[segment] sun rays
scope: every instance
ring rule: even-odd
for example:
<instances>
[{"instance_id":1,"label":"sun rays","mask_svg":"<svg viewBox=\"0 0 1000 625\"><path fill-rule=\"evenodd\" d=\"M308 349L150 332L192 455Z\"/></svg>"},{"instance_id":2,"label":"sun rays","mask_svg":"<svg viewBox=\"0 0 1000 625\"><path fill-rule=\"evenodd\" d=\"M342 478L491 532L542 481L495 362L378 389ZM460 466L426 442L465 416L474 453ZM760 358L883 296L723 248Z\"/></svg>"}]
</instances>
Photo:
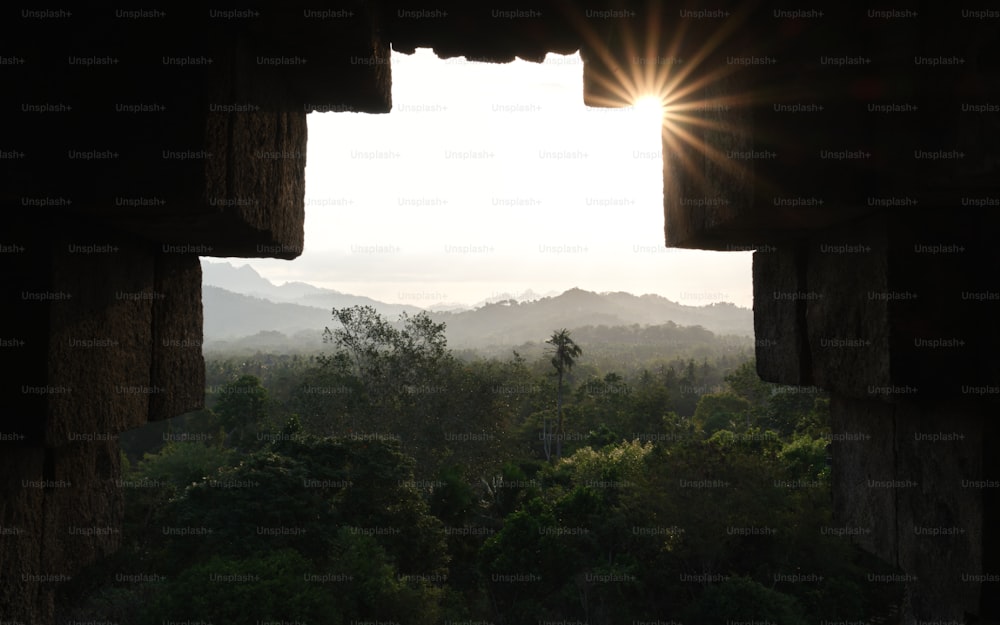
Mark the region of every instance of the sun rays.
<instances>
[{"instance_id":1,"label":"sun rays","mask_svg":"<svg viewBox=\"0 0 1000 625\"><path fill-rule=\"evenodd\" d=\"M750 130L739 122L747 117L745 108L761 100L758 95L733 87L740 65L723 61L723 51L739 27L746 22L747 13L734 13L723 19L699 19L692 17L664 15L661 2L649 2L645 15L636 15L613 22L590 20L578 15L575 21L584 42L581 52L589 64L586 77L589 86L586 101L589 106L634 108L643 118L659 120L664 158L675 160L674 170L687 176L686 190L700 189L699 194L714 195L716 191L706 188L706 165L739 177L749 175L747 163L732 158L718 146L732 144L730 140L714 141L722 135L747 135ZM645 26L635 27L642 19Z\"/></svg>"}]
</instances>

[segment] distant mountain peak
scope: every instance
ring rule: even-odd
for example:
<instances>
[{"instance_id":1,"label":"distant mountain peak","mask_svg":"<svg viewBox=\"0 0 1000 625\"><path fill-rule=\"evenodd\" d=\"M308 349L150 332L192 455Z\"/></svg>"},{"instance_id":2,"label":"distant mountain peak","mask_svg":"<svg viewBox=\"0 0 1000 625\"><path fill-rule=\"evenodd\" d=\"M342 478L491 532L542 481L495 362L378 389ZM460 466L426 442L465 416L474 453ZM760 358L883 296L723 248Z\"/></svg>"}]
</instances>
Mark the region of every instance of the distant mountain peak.
<instances>
[{"instance_id":1,"label":"distant mountain peak","mask_svg":"<svg viewBox=\"0 0 1000 625\"><path fill-rule=\"evenodd\" d=\"M255 292L275 287L272 283L263 277L249 264L235 266L229 262L211 262L202 260L201 264L204 284L214 286L241 293Z\"/></svg>"},{"instance_id":2,"label":"distant mountain peak","mask_svg":"<svg viewBox=\"0 0 1000 625\"><path fill-rule=\"evenodd\" d=\"M558 295L558 292L549 292L545 294L540 294L531 289L527 289L519 294L507 291L507 292L496 293L490 297L476 303L470 308L477 309L489 305L501 302L515 301L519 303L531 302Z\"/></svg>"},{"instance_id":3,"label":"distant mountain peak","mask_svg":"<svg viewBox=\"0 0 1000 625\"><path fill-rule=\"evenodd\" d=\"M586 299L588 300L601 299L603 295L575 287L567 290L557 297L559 298L570 299Z\"/></svg>"},{"instance_id":4,"label":"distant mountain peak","mask_svg":"<svg viewBox=\"0 0 1000 625\"><path fill-rule=\"evenodd\" d=\"M287 281L277 287L280 288L294 289L298 292L309 291L316 292L321 291L325 291L336 294L343 294L342 292L332 289L325 289L305 282L297 281Z\"/></svg>"},{"instance_id":5,"label":"distant mountain peak","mask_svg":"<svg viewBox=\"0 0 1000 625\"><path fill-rule=\"evenodd\" d=\"M316 302L306 300L319 296L337 296L345 294L338 291L323 288L299 281L287 281L279 286L262 276L249 264L235 266L229 262L210 262L202 261L203 285L218 287L236 293L261 297L278 302L290 302L315 306Z\"/></svg>"},{"instance_id":6,"label":"distant mountain peak","mask_svg":"<svg viewBox=\"0 0 1000 625\"><path fill-rule=\"evenodd\" d=\"M429 307L431 318L438 322L446 321L449 346L456 348L513 345L544 339L555 328L569 328L630 326L699 326L717 334L753 336L753 311L726 303L692 306L679 304L661 296L646 294L639 296L625 292L597 293L575 287L561 293L521 302L511 297L498 297L495 301L474 309L455 309L442 302ZM233 267L226 262L207 266L206 274L218 269L231 281L236 276L246 276L245 285L254 277L252 293L239 294L211 285L207 279L203 289L205 340L228 340L243 336L252 336L262 331L275 330L290 335L304 332L316 334L330 323L330 307L342 308L354 305L371 305L389 319L395 319L400 312L417 313L421 309L395 304L387 304L362 296L342 294L300 283L286 283L280 287L272 285L254 272ZM293 300L289 298L297 286L310 288L313 292ZM271 291L262 293L261 282L270 286Z\"/></svg>"}]
</instances>

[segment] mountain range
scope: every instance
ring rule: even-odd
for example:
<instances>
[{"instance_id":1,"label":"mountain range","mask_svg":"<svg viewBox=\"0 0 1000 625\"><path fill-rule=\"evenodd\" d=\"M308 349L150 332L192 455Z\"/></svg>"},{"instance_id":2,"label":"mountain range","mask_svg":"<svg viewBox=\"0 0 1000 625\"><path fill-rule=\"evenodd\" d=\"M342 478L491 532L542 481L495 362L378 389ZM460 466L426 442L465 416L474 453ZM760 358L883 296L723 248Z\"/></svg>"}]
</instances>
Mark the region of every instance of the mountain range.
<instances>
[{"instance_id":1,"label":"mountain range","mask_svg":"<svg viewBox=\"0 0 1000 625\"><path fill-rule=\"evenodd\" d=\"M543 340L558 328L572 329L587 326L642 326L672 323L682 326L700 326L718 335L753 336L753 310L726 303L718 303L702 306L686 306L657 295L635 295L623 292L597 293L574 288L560 294L541 296L529 292L520 297L484 303L470 309L441 310L431 306L427 313L437 322L445 322L449 347L460 349L496 346L515 346L526 342ZM226 262L219 263L202 261L205 350L234 348L320 347L322 329L332 323L331 309L367 304L394 322L402 312L414 315L424 310L415 306L392 304L299 282L276 285L261 276L248 265L236 267Z\"/></svg>"}]
</instances>

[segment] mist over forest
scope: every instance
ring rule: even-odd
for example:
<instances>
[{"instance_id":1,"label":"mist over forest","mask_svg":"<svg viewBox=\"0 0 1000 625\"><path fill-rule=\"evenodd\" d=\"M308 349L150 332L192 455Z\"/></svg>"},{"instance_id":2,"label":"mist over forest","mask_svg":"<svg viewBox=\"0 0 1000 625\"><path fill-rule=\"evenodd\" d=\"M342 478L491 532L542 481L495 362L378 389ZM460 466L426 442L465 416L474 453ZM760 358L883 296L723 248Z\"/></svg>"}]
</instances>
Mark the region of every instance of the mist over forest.
<instances>
[{"instance_id":1,"label":"mist over forest","mask_svg":"<svg viewBox=\"0 0 1000 625\"><path fill-rule=\"evenodd\" d=\"M685 306L656 295L634 295L626 293L596 293L571 288L561 294L539 295L533 293L521 294L531 299L505 294L463 310L434 310L434 304L428 305L428 315L437 322L446 324L445 332L450 346L458 350L475 350L488 355L496 355L538 340L556 326L573 329L591 327L588 336L598 342L646 341L651 337L634 334L629 338L615 327L664 326L656 343L673 341L693 345L707 340L707 332L696 338L693 332L677 331L676 326L699 326L715 335L730 337L732 342L752 346L753 326L752 310L723 302L701 306ZM263 278L247 265L237 268L228 263L203 263L204 281L203 291L205 352L230 352L251 353L259 348L306 353L314 351L321 331L331 324L330 309L359 305L370 306L393 321L401 313L416 314L425 309L414 306L384 303L362 296L347 294L302 283L288 283L278 286Z\"/></svg>"}]
</instances>

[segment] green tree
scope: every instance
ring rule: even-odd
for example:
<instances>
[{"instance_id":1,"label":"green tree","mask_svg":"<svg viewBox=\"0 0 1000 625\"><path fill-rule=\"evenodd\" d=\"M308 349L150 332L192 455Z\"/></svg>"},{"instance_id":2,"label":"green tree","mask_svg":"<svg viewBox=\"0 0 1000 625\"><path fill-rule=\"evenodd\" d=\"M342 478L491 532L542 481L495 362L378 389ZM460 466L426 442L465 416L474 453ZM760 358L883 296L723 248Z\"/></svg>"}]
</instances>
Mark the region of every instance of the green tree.
<instances>
[{"instance_id":1,"label":"green tree","mask_svg":"<svg viewBox=\"0 0 1000 625\"><path fill-rule=\"evenodd\" d=\"M214 622L246 623L264 620L278 620L293 616L297 619L330 623L345 623L333 586L338 584L303 583L304 577L318 573L315 565L294 549L280 549L241 559L227 558L214 555L198 562L178 575L158 583L160 592L147 605L141 622L150 624L178 620L210 620Z\"/></svg>"},{"instance_id":2,"label":"green tree","mask_svg":"<svg viewBox=\"0 0 1000 625\"><path fill-rule=\"evenodd\" d=\"M765 405L772 395L771 385L760 379L757 373L755 362L751 360L745 362L724 377L725 381L734 394L748 401L754 409L760 409Z\"/></svg>"},{"instance_id":3,"label":"green tree","mask_svg":"<svg viewBox=\"0 0 1000 625\"><path fill-rule=\"evenodd\" d=\"M438 364L448 356L444 323L434 323L427 313L423 312L411 317L405 312L400 315L398 324L393 325L383 317L371 306L355 306L341 309L332 309L333 316L340 326L334 330L326 327L323 334L323 343L332 343L349 355L359 376L370 384L377 382L399 385L414 384L413 376L420 373L422 368L430 367Z\"/></svg>"},{"instance_id":4,"label":"green tree","mask_svg":"<svg viewBox=\"0 0 1000 625\"><path fill-rule=\"evenodd\" d=\"M289 390L288 411L299 415L304 431L320 437L342 435L357 427L357 417L367 404L362 382L354 371L354 365L346 352L340 351L331 357L321 356L317 367L307 369L295 377L297 384Z\"/></svg>"},{"instance_id":5,"label":"green tree","mask_svg":"<svg viewBox=\"0 0 1000 625\"><path fill-rule=\"evenodd\" d=\"M214 409L222 426L231 433L233 444L236 448L256 447L256 432L263 424L266 419L269 402L268 392L257 376L245 374L224 386Z\"/></svg>"},{"instance_id":6,"label":"green tree","mask_svg":"<svg viewBox=\"0 0 1000 625\"><path fill-rule=\"evenodd\" d=\"M828 441L804 435L794 437L783 446L779 456L791 479L817 480L829 478L830 471L826 463Z\"/></svg>"},{"instance_id":7,"label":"green tree","mask_svg":"<svg viewBox=\"0 0 1000 625\"><path fill-rule=\"evenodd\" d=\"M475 493L464 479L461 467L457 466L443 467L439 474L439 482L432 491L430 498L430 512L435 516L450 526L461 526L475 509L476 503Z\"/></svg>"},{"instance_id":8,"label":"green tree","mask_svg":"<svg viewBox=\"0 0 1000 625\"><path fill-rule=\"evenodd\" d=\"M451 458L448 435L468 438L472 420L462 405L466 398L457 389L489 387L465 376L465 367L455 359L447 348L444 323L436 323L425 312L412 316L402 313L397 323L391 324L372 307L356 306L333 310L334 319L339 325L324 332L324 342L336 345L338 353L322 358L321 362L333 384L327 385L333 393L329 396L332 401L312 401L308 415L313 423L324 422L328 425L323 433L347 429L350 436L362 435L355 427L400 441L403 452L417 460L418 477L422 480L432 479L444 464L461 462L462 458ZM493 416L477 410L473 417L483 417L473 425L479 430L490 429L484 421ZM481 430L479 438L490 438ZM482 401L476 405L488 406L488 402Z\"/></svg>"},{"instance_id":9,"label":"green tree","mask_svg":"<svg viewBox=\"0 0 1000 625\"><path fill-rule=\"evenodd\" d=\"M732 577L717 584L707 585L694 609L685 620L713 625L725 625L736 619L749 619L765 621L781 625L800 625L806 622L801 605L793 597L768 588L752 579L745 577Z\"/></svg>"},{"instance_id":10,"label":"green tree","mask_svg":"<svg viewBox=\"0 0 1000 625\"><path fill-rule=\"evenodd\" d=\"M702 395L698 402L693 419L702 429L706 437L710 436L719 430L741 431L749 426L750 402L732 393L712 393Z\"/></svg>"},{"instance_id":11,"label":"green tree","mask_svg":"<svg viewBox=\"0 0 1000 625\"><path fill-rule=\"evenodd\" d=\"M563 433L563 385L564 375L571 370L578 357L582 355L582 350L572 339L568 330L562 329L553 333L546 343L552 346L548 351L552 356L551 362L557 373L558 378L557 407L556 458L561 458L561 444ZM546 426L544 433L545 437L545 447L546 459L550 460L550 443Z\"/></svg>"}]
</instances>

